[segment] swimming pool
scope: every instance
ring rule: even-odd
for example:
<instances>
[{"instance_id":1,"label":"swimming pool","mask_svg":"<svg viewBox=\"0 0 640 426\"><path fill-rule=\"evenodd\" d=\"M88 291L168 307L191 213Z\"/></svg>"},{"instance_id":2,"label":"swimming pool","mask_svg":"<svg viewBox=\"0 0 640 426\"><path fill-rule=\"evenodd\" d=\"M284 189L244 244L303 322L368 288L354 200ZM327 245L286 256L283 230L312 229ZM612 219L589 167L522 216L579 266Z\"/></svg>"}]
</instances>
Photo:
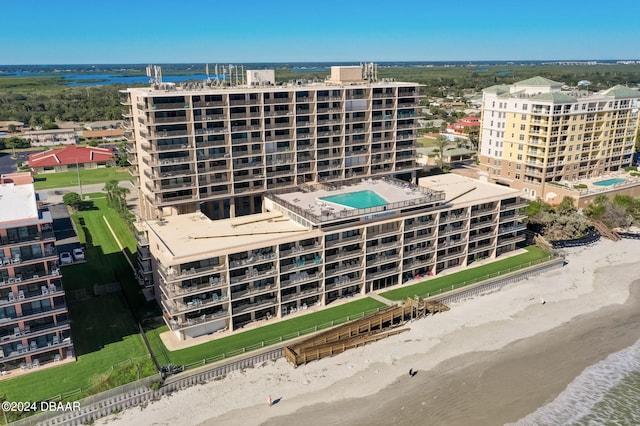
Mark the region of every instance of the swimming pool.
<instances>
[{"instance_id":1,"label":"swimming pool","mask_svg":"<svg viewBox=\"0 0 640 426\"><path fill-rule=\"evenodd\" d=\"M610 186L618 184L627 182L627 179L621 178L611 178L606 180L595 182L594 181L593 185L600 186Z\"/></svg>"},{"instance_id":2,"label":"swimming pool","mask_svg":"<svg viewBox=\"0 0 640 426\"><path fill-rule=\"evenodd\" d=\"M386 205L387 201L375 192L370 190L360 191L329 196L319 198L320 200L345 206L359 209L364 208L368 208Z\"/></svg>"}]
</instances>

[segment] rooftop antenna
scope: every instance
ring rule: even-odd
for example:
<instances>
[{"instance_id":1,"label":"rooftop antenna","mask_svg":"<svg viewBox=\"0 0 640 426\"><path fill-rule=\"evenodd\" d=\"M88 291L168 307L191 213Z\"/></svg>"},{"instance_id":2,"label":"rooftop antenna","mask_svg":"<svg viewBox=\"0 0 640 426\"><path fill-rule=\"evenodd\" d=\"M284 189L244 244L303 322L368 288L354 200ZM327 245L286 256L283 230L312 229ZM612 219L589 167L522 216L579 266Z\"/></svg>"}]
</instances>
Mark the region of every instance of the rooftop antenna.
<instances>
[{"instance_id":1,"label":"rooftop antenna","mask_svg":"<svg viewBox=\"0 0 640 426\"><path fill-rule=\"evenodd\" d=\"M156 65L148 65L146 69L146 73L149 78L149 83L154 86L158 86L162 84L162 78L161 67Z\"/></svg>"}]
</instances>

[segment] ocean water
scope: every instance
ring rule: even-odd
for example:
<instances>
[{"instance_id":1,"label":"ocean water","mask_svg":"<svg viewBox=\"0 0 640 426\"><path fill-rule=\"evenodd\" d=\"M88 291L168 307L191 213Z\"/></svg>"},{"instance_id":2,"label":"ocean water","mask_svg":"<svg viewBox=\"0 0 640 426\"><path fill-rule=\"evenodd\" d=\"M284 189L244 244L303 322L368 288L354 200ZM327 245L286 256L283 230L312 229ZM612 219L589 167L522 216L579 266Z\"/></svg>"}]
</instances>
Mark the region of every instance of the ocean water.
<instances>
[{"instance_id":1,"label":"ocean water","mask_svg":"<svg viewBox=\"0 0 640 426\"><path fill-rule=\"evenodd\" d=\"M640 425L640 339L634 345L612 354L605 359L587 368L560 394L551 402L513 424L514 426L545 425L597 426L602 425Z\"/></svg>"}]
</instances>

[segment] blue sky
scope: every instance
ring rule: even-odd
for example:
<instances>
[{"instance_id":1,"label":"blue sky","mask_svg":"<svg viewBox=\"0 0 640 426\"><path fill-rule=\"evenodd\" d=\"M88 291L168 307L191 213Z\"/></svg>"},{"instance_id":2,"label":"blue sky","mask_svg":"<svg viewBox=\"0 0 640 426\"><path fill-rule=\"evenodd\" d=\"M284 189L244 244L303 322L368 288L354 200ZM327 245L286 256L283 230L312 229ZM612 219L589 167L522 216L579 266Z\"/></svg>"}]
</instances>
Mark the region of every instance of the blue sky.
<instances>
[{"instance_id":1,"label":"blue sky","mask_svg":"<svg viewBox=\"0 0 640 426\"><path fill-rule=\"evenodd\" d=\"M108 0L103 2L68 0L8 0L2 2L0 28L0 64L194 63L377 61L533 60L560 59L640 59L640 0L619 0L607 2L554 0L505 0L475 1L460 0L380 1L376 0L266 1L184 1Z\"/></svg>"}]
</instances>

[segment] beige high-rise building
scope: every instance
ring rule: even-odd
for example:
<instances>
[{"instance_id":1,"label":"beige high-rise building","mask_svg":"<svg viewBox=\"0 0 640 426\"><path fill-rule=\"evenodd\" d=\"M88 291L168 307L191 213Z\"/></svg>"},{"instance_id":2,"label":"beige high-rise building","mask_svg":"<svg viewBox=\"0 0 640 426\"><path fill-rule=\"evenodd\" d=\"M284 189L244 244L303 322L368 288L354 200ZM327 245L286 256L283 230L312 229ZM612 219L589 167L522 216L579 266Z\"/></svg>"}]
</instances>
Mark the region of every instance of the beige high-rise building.
<instances>
[{"instance_id":1,"label":"beige high-rise building","mask_svg":"<svg viewBox=\"0 0 640 426\"><path fill-rule=\"evenodd\" d=\"M128 88L124 103L130 107L125 119L130 132L128 150L133 173L138 178L140 213L143 219L201 211L213 219L231 218L262 211L262 195L274 189L291 188L310 182L338 182L344 179L374 176L391 176L407 173L415 177L416 109L418 102L418 84L376 80L374 66L368 64L362 67L332 67L331 77L323 82L299 81L276 85L273 70L247 71L245 80L238 84L190 84L179 88L172 84L157 84L149 88Z\"/></svg>"},{"instance_id":2,"label":"beige high-rise building","mask_svg":"<svg viewBox=\"0 0 640 426\"><path fill-rule=\"evenodd\" d=\"M640 94L638 90L619 85L603 91L594 93L583 88L565 88L563 84L541 77L535 77L509 85L498 85L483 89L479 161L481 170L487 173L489 180L522 190L524 195L533 198L548 199L557 188L571 188L582 180L605 175L631 165L635 138L638 126L638 109L640 105Z\"/></svg>"}]
</instances>

